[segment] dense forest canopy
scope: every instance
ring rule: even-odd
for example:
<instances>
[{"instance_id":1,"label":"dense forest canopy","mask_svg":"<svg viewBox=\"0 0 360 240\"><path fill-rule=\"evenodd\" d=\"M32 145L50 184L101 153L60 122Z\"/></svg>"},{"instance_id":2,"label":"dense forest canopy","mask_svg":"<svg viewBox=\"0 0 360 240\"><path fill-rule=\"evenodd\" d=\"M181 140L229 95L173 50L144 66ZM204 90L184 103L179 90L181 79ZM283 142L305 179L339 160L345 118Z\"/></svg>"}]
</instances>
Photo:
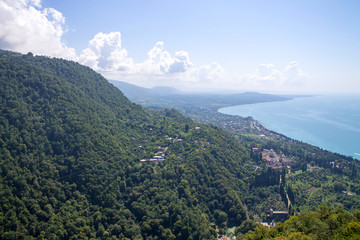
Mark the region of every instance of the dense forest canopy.
<instances>
[{"instance_id":1,"label":"dense forest canopy","mask_svg":"<svg viewBox=\"0 0 360 240\"><path fill-rule=\"evenodd\" d=\"M153 111L131 102L115 87L99 74L89 68L74 62L59 59L0 51L0 239L7 239L108 239L214 239L229 227L237 227L254 220L266 220L266 213L271 207L293 213L305 210L312 210L325 202L330 205L341 203L348 210L360 207L360 185L358 179L359 164L342 156L326 152L314 147L301 144L261 139L248 135L230 134L216 126L197 123L173 109ZM269 168L258 152L252 152L253 147L274 149L294 158L292 165L297 172L278 171Z\"/></svg>"},{"instance_id":2,"label":"dense forest canopy","mask_svg":"<svg viewBox=\"0 0 360 240\"><path fill-rule=\"evenodd\" d=\"M360 211L356 210L349 212L345 210L340 206L334 209L327 206L321 206L315 211L304 212L296 216L293 216L282 224L278 224L275 228L266 228L259 224L255 224L251 225L251 231L245 235L241 233L242 227L237 228L238 239L254 240L259 239L295 239L306 240L317 239L321 240L326 239L332 239L336 240L345 239L359 239L360 233Z\"/></svg>"},{"instance_id":3,"label":"dense forest canopy","mask_svg":"<svg viewBox=\"0 0 360 240\"><path fill-rule=\"evenodd\" d=\"M245 148L220 129L195 123L174 110L152 112L132 103L118 90L91 69L69 61L2 51L0 59L1 103L0 135L1 161L1 197L0 234L3 239L32 237L39 238L115 238L150 239L154 237L162 239L209 239L217 236L211 223L221 226L238 224L247 218L242 195L248 184L246 178L249 155ZM160 148L166 148L164 161L140 163L140 159L149 159L158 154Z\"/></svg>"}]
</instances>

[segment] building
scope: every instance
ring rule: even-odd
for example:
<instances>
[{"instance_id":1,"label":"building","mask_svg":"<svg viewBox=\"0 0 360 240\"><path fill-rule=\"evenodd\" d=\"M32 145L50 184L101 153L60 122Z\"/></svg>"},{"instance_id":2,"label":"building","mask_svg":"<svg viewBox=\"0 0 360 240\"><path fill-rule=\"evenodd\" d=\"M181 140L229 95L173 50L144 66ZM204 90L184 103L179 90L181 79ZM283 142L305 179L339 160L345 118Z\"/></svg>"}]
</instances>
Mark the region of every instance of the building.
<instances>
[{"instance_id":1,"label":"building","mask_svg":"<svg viewBox=\"0 0 360 240\"><path fill-rule=\"evenodd\" d=\"M270 209L270 217L271 219L277 221L275 222L282 221L283 221L287 219L289 215L288 211L275 211L272 209Z\"/></svg>"}]
</instances>

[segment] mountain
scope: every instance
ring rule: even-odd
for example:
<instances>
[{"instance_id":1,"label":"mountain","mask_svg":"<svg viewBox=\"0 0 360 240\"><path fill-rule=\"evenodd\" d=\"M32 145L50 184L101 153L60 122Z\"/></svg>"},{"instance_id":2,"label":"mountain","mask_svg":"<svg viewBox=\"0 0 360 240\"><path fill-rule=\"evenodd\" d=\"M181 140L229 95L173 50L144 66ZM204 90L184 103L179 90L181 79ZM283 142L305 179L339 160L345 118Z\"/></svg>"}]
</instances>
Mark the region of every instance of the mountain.
<instances>
[{"instance_id":1,"label":"mountain","mask_svg":"<svg viewBox=\"0 0 360 240\"><path fill-rule=\"evenodd\" d=\"M141 87L125 82L119 81L109 80L109 82L119 89L128 96L140 97L147 96L151 95L151 90L147 88Z\"/></svg>"},{"instance_id":2,"label":"mountain","mask_svg":"<svg viewBox=\"0 0 360 240\"><path fill-rule=\"evenodd\" d=\"M316 147L297 142L272 132L265 137L243 132L226 132L219 127L197 123L173 109L149 110L128 100L121 91L92 69L71 61L0 50L0 239L210 239L214 239L230 227L243 226L254 220L259 221L268 219L267 211L271 208L296 213L316 208L322 204L334 206L342 203L346 210L360 209L360 184L359 180L360 164L353 159L324 151ZM217 98L207 95L186 99L184 94L176 93L175 97L161 96L171 100L170 104L163 102L163 106L169 106L181 100L186 103L199 100L195 105L199 106L210 99L214 107L226 103L226 98ZM285 168L278 170L270 167L261 154L267 149L268 153L281 155L282 159L290 159L289 169ZM246 101L258 101L264 97L269 100L273 97L249 93L238 97ZM227 116L221 123L237 124L236 119L226 120ZM262 131L252 119L250 127Z\"/></svg>"},{"instance_id":3,"label":"mountain","mask_svg":"<svg viewBox=\"0 0 360 240\"><path fill-rule=\"evenodd\" d=\"M205 106L210 106L214 109L218 109L219 107L223 107L233 105L248 104L253 103L275 101L285 101L293 98L293 96L282 96L252 92L248 92L232 94L208 93L192 93L182 92L174 88L168 87L162 87L146 88L120 81L110 80L108 81L118 88L132 101L147 107L154 108L173 108L182 109L191 107L192 108L202 108Z\"/></svg>"},{"instance_id":4,"label":"mountain","mask_svg":"<svg viewBox=\"0 0 360 240\"><path fill-rule=\"evenodd\" d=\"M251 151L252 165L254 171L249 172L249 185L243 201L250 219L245 221L240 225L246 230L250 230L249 225L255 221L262 222L267 221L270 225L270 208L290 213L290 215L305 214L310 210L315 210L322 205L329 206L336 210L340 206L347 210L357 211L360 207L360 182L359 178L360 162L353 158L330 152L302 142L291 139L279 133L274 132L266 128L250 117L231 116L217 112L218 108L231 104L241 104L268 101L284 100L296 97L307 97L303 96L277 96L255 93L230 94L224 97L220 95L192 94L172 95L161 100L156 96L150 96L144 101L125 92L134 101L155 109L161 109L165 107L172 106L195 121L213 125L225 130L245 147Z\"/></svg>"},{"instance_id":5,"label":"mountain","mask_svg":"<svg viewBox=\"0 0 360 240\"><path fill-rule=\"evenodd\" d=\"M155 87L154 87L150 89L151 93L159 95L166 95L164 96L168 95L181 94L181 91L177 90L176 88L163 86L157 86Z\"/></svg>"},{"instance_id":6,"label":"mountain","mask_svg":"<svg viewBox=\"0 0 360 240\"><path fill-rule=\"evenodd\" d=\"M248 217L243 201L252 170L249 152L237 141L218 128L199 124L183 116L175 110L150 111L129 101L121 92L100 75L89 68L74 62L59 59L0 51L0 174L0 235L2 239L44 238L51 239L107 238L120 239L213 239L217 236L212 223L220 227L238 225Z\"/></svg>"},{"instance_id":7,"label":"mountain","mask_svg":"<svg viewBox=\"0 0 360 240\"><path fill-rule=\"evenodd\" d=\"M116 87L119 88L128 98L130 95L130 99L138 98L143 97L147 97L164 96L177 94L181 94L182 92L176 89L171 87L159 86L151 88L147 88L134 85L126 82L113 80L107 80L111 83Z\"/></svg>"}]
</instances>

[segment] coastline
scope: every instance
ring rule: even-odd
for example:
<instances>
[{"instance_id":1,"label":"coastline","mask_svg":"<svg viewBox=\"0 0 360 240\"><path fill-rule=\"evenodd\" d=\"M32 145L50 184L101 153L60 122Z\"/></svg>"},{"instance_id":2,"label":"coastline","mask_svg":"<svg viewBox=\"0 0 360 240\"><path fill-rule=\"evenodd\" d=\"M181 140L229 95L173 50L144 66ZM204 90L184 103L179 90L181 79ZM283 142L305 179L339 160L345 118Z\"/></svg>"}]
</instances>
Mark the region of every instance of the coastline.
<instances>
[{"instance_id":1,"label":"coastline","mask_svg":"<svg viewBox=\"0 0 360 240\"><path fill-rule=\"evenodd\" d=\"M195 121L206 124L212 124L230 132L239 133L251 133L264 131L270 134L279 136L279 138L290 139L301 141L331 152L340 154L345 156L349 156L360 161L360 157L354 153L360 153L360 149L355 149L350 152L344 152L339 149L324 145L318 141L310 141L306 138L298 137L304 134L297 129L298 133L292 134L288 131L284 131L284 126L274 127L270 124L254 114L250 114L244 115L233 113L224 112L224 109L238 107L251 106L251 108L258 105L288 104L300 100L305 100L327 96L322 94L310 94L306 95L300 94L265 94L254 92L245 92L237 94L199 94L161 93L154 92L153 89L142 88L135 85L128 84L123 88L122 82L116 82L114 86L118 87L131 101L153 110L159 110L169 108L178 109L181 113ZM344 138L342 142L360 142L360 139L349 140ZM360 95L357 95L359 104L360 110ZM316 139L316 133L311 137ZM245 116L252 116L251 120ZM345 95L336 95L340 97ZM141 91L141 95L137 94Z\"/></svg>"},{"instance_id":2,"label":"coastline","mask_svg":"<svg viewBox=\"0 0 360 240\"><path fill-rule=\"evenodd\" d=\"M243 118L250 117L257 120L260 124L267 128L272 132L279 133L287 138L307 143L325 150L345 156L349 156L360 161L359 149L354 146L352 152L349 145L353 143L357 137L356 133L360 131L360 127L354 126L347 123L343 123L336 120L327 118L316 112L308 109L303 109L299 106L303 102L306 107L316 101L312 100L310 102L301 97L301 100L294 98L287 101L267 102L250 104L219 108L217 113L228 115L243 117ZM316 99L322 103L333 96L315 95ZM302 112L297 112L291 111L287 114L284 110L293 108L294 106L299 108ZM337 137L344 140L342 143L337 142ZM270 110L273 106L274 112ZM336 117L340 118L338 113ZM349 144L345 143L349 140ZM351 130L357 132L351 132Z\"/></svg>"}]
</instances>

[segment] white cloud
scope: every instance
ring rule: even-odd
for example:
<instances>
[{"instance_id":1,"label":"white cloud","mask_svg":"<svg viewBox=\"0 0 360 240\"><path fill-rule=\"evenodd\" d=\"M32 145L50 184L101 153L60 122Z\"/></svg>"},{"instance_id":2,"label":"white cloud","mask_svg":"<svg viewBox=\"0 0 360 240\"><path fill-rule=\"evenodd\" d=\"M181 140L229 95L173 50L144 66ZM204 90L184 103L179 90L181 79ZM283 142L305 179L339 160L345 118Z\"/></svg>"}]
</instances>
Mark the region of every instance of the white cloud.
<instances>
[{"instance_id":1,"label":"white cloud","mask_svg":"<svg viewBox=\"0 0 360 240\"><path fill-rule=\"evenodd\" d=\"M252 74L244 74L237 83L246 87L253 87L263 89L268 89L274 87L280 89L289 87L294 88L307 85L309 82L309 76L301 69L296 61L290 61L284 69L280 70L276 68L274 64L260 64L256 70L256 73Z\"/></svg>"},{"instance_id":2,"label":"white cloud","mask_svg":"<svg viewBox=\"0 0 360 240\"><path fill-rule=\"evenodd\" d=\"M43 8L40 0L0 0L0 48L26 53L31 51L35 54L56 57L60 57L77 61L88 66L101 73L106 77L113 79L137 81L143 85L162 85L171 84L175 86L204 86L208 87L213 86L220 87L229 86L226 84L237 84L241 89L249 88L268 89L272 87L282 88L299 86L308 83L309 76L301 69L296 61L292 61L282 70L277 69L273 64L260 64L254 74L245 74L238 80L229 79L223 67L216 62L199 66L195 66L191 61L188 52L181 50L172 54L165 50L164 42L159 41L149 50L145 61L135 63L123 46L120 32L98 33L89 42L88 47L77 56L74 49L66 45L62 39L66 31L65 18L62 13L52 8Z\"/></svg>"},{"instance_id":3,"label":"white cloud","mask_svg":"<svg viewBox=\"0 0 360 240\"><path fill-rule=\"evenodd\" d=\"M41 0L4 0L0 2L0 48L26 53L30 51L39 55L47 55L57 57L61 57L69 59L76 59L75 50L66 46L62 39L65 29L64 25L65 19L60 12L52 8L41 8Z\"/></svg>"},{"instance_id":4,"label":"white cloud","mask_svg":"<svg viewBox=\"0 0 360 240\"><path fill-rule=\"evenodd\" d=\"M145 61L141 63L137 63L132 70L131 73L141 74L160 75L168 75L180 73L183 73L187 71L192 68L192 64L190 61L189 54L185 51L177 51L173 58L169 52L164 50L164 42L157 42L154 47L150 50L147 55L148 57Z\"/></svg>"},{"instance_id":5,"label":"white cloud","mask_svg":"<svg viewBox=\"0 0 360 240\"><path fill-rule=\"evenodd\" d=\"M301 69L296 61L292 61L285 67L284 72L284 82L286 85L299 86L308 83L309 77L307 73L306 73Z\"/></svg>"},{"instance_id":6,"label":"white cloud","mask_svg":"<svg viewBox=\"0 0 360 240\"><path fill-rule=\"evenodd\" d=\"M219 64L215 63L198 67L194 66L190 59L189 53L185 51L178 51L172 56L168 51L164 50L164 42L158 41L154 47L149 50L147 54L147 58L144 62L134 63L133 59L127 56L127 50L121 46L121 36L120 32L112 32L108 34L99 33L89 42L89 46L83 51L79 58L79 62L88 66L100 72L109 78L123 80L138 78L144 81L152 81L153 85L170 83L175 84L181 82L214 82L219 81L225 77L225 71Z\"/></svg>"},{"instance_id":7,"label":"white cloud","mask_svg":"<svg viewBox=\"0 0 360 240\"><path fill-rule=\"evenodd\" d=\"M184 51L179 51L177 52L176 52L173 60L174 60L172 64L169 66L168 73L180 73L185 72L192 67L193 64L190 61L189 55L188 52Z\"/></svg>"},{"instance_id":8,"label":"white cloud","mask_svg":"<svg viewBox=\"0 0 360 240\"><path fill-rule=\"evenodd\" d=\"M226 77L224 68L222 66L215 62L212 63L207 65L204 65L198 68L192 73L194 79L195 78L204 83L217 83L222 82L224 81Z\"/></svg>"},{"instance_id":9,"label":"white cloud","mask_svg":"<svg viewBox=\"0 0 360 240\"><path fill-rule=\"evenodd\" d=\"M83 51L79 58L79 62L92 68L97 71L122 71L126 72L133 67L133 63L132 59L127 57L127 51L121 47L121 34L118 32L112 32L107 34L101 33L96 34L94 38L89 41L89 46Z\"/></svg>"},{"instance_id":10,"label":"white cloud","mask_svg":"<svg viewBox=\"0 0 360 240\"><path fill-rule=\"evenodd\" d=\"M81 63L87 65L100 72L106 77L113 79L123 80L138 84L149 86L169 84L179 86L189 86L190 82L194 86L210 87L211 86L222 88L229 86L226 84L236 84L239 88L246 89L259 89L263 90L276 89L284 89L287 87L297 87L308 83L308 75L301 69L296 61L292 61L282 70L277 69L274 64L260 64L257 68L255 73L241 75L240 80L229 79L223 67L216 62L200 66L194 66L190 59L189 53L185 51L178 51L173 55L166 51L164 46L164 42L159 41L147 52L147 58L144 62L134 63L133 59L127 56L127 51L121 46L121 34L118 32L112 32L108 34L98 33L89 43L89 47L83 51L79 59Z\"/></svg>"},{"instance_id":11,"label":"white cloud","mask_svg":"<svg viewBox=\"0 0 360 240\"><path fill-rule=\"evenodd\" d=\"M267 85L274 85L278 86L282 84L283 84L282 74L281 71L277 70L273 64L260 64L257 69L257 73L255 77L259 83Z\"/></svg>"},{"instance_id":12,"label":"white cloud","mask_svg":"<svg viewBox=\"0 0 360 240\"><path fill-rule=\"evenodd\" d=\"M135 68L131 71L131 73L152 74L164 74L168 72L170 66L173 62L173 60L169 52L165 51L164 50L164 43L162 42L157 42L153 48L147 53L148 58L142 63L140 63L136 64Z\"/></svg>"}]
</instances>

